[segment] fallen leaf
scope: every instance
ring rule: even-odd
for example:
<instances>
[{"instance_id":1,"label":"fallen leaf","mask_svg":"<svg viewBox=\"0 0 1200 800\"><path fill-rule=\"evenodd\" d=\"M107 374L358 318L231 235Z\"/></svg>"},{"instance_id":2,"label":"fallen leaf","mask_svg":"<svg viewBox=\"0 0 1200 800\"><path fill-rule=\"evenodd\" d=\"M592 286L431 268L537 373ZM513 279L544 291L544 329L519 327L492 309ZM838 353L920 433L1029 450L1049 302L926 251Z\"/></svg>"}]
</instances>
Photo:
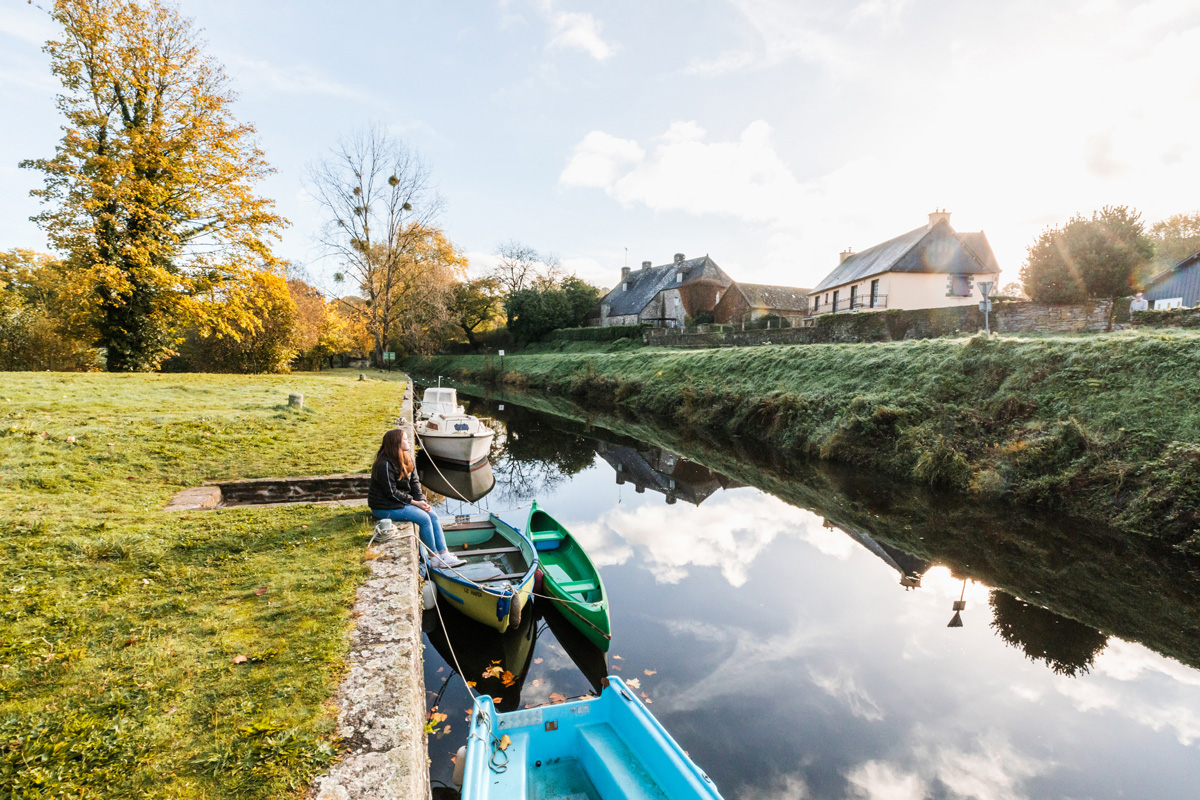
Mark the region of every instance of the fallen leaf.
<instances>
[{"instance_id":1,"label":"fallen leaf","mask_svg":"<svg viewBox=\"0 0 1200 800\"><path fill-rule=\"evenodd\" d=\"M492 660L490 663L494 665L501 664L502 664L502 660Z\"/></svg>"},{"instance_id":2,"label":"fallen leaf","mask_svg":"<svg viewBox=\"0 0 1200 800\"><path fill-rule=\"evenodd\" d=\"M268 587L262 586L255 590L255 595L260 596L264 595L268 592Z\"/></svg>"},{"instance_id":3,"label":"fallen leaf","mask_svg":"<svg viewBox=\"0 0 1200 800\"><path fill-rule=\"evenodd\" d=\"M482 677L487 678L497 678L501 676L503 672L502 666L491 666L483 672Z\"/></svg>"},{"instance_id":4,"label":"fallen leaf","mask_svg":"<svg viewBox=\"0 0 1200 800\"><path fill-rule=\"evenodd\" d=\"M447 725L442 729L441 733L450 733L451 729L451 725Z\"/></svg>"},{"instance_id":5,"label":"fallen leaf","mask_svg":"<svg viewBox=\"0 0 1200 800\"><path fill-rule=\"evenodd\" d=\"M646 676L651 676L655 675L657 671L655 670L648 670L648 669L643 671Z\"/></svg>"},{"instance_id":6,"label":"fallen leaf","mask_svg":"<svg viewBox=\"0 0 1200 800\"><path fill-rule=\"evenodd\" d=\"M436 712L430 714L430 719L439 724L447 719L448 715L444 713Z\"/></svg>"},{"instance_id":7,"label":"fallen leaf","mask_svg":"<svg viewBox=\"0 0 1200 800\"><path fill-rule=\"evenodd\" d=\"M556 692L550 694L549 698L552 703L558 703L562 702L566 700L566 696Z\"/></svg>"},{"instance_id":8,"label":"fallen leaf","mask_svg":"<svg viewBox=\"0 0 1200 800\"><path fill-rule=\"evenodd\" d=\"M640 681L636 678L632 678L625 682L630 687L634 689L640 689Z\"/></svg>"},{"instance_id":9,"label":"fallen leaf","mask_svg":"<svg viewBox=\"0 0 1200 800\"><path fill-rule=\"evenodd\" d=\"M232 664L239 664L246 663L248 659L245 655L236 655L232 660Z\"/></svg>"},{"instance_id":10,"label":"fallen leaf","mask_svg":"<svg viewBox=\"0 0 1200 800\"><path fill-rule=\"evenodd\" d=\"M538 686L542 683L542 679L534 679L531 684L534 688Z\"/></svg>"},{"instance_id":11,"label":"fallen leaf","mask_svg":"<svg viewBox=\"0 0 1200 800\"><path fill-rule=\"evenodd\" d=\"M512 742L508 734L503 735L498 744L498 746L501 751L505 751Z\"/></svg>"},{"instance_id":12,"label":"fallen leaf","mask_svg":"<svg viewBox=\"0 0 1200 800\"><path fill-rule=\"evenodd\" d=\"M440 667L437 669L437 673L439 674L443 672L445 668L444 667Z\"/></svg>"},{"instance_id":13,"label":"fallen leaf","mask_svg":"<svg viewBox=\"0 0 1200 800\"><path fill-rule=\"evenodd\" d=\"M476 683L475 681L466 681L466 683L469 687L474 688L475 688L477 684Z\"/></svg>"},{"instance_id":14,"label":"fallen leaf","mask_svg":"<svg viewBox=\"0 0 1200 800\"><path fill-rule=\"evenodd\" d=\"M177 708L176 706L172 706L166 713L165 715L169 716L177 712Z\"/></svg>"},{"instance_id":15,"label":"fallen leaf","mask_svg":"<svg viewBox=\"0 0 1200 800\"><path fill-rule=\"evenodd\" d=\"M308 525L306 524L302 524L300 527L303 529L307 529L308 527Z\"/></svg>"},{"instance_id":16,"label":"fallen leaf","mask_svg":"<svg viewBox=\"0 0 1200 800\"><path fill-rule=\"evenodd\" d=\"M77 439L73 436L69 436L65 438L68 443L75 443Z\"/></svg>"},{"instance_id":17,"label":"fallen leaf","mask_svg":"<svg viewBox=\"0 0 1200 800\"><path fill-rule=\"evenodd\" d=\"M621 671L622 669L620 665L615 665L615 664L611 666L611 669L617 671Z\"/></svg>"},{"instance_id":18,"label":"fallen leaf","mask_svg":"<svg viewBox=\"0 0 1200 800\"><path fill-rule=\"evenodd\" d=\"M623 657L619 655L614 655L613 658L617 660L623 660Z\"/></svg>"},{"instance_id":19,"label":"fallen leaf","mask_svg":"<svg viewBox=\"0 0 1200 800\"><path fill-rule=\"evenodd\" d=\"M455 755L451 757L451 763L456 765L457 763L457 755Z\"/></svg>"},{"instance_id":20,"label":"fallen leaf","mask_svg":"<svg viewBox=\"0 0 1200 800\"><path fill-rule=\"evenodd\" d=\"M543 662L543 658L539 657L535 658L533 663L536 664L540 664Z\"/></svg>"},{"instance_id":21,"label":"fallen leaf","mask_svg":"<svg viewBox=\"0 0 1200 800\"><path fill-rule=\"evenodd\" d=\"M501 676L502 686L509 687L515 684L515 677L511 671L505 669Z\"/></svg>"}]
</instances>

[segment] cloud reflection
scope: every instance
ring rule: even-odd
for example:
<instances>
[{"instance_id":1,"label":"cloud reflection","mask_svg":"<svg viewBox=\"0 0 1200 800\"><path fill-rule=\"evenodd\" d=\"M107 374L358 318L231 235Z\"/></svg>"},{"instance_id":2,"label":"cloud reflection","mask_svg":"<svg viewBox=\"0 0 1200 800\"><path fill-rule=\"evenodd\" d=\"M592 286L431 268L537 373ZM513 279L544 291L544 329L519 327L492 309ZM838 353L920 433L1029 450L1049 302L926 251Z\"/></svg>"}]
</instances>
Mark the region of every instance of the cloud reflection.
<instances>
[{"instance_id":1,"label":"cloud reflection","mask_svg":"<svg viewBox=\"0 0 1200 800\"><path fill-rule=\"evenodd\" d=\"M740 490L711 500L702 507L685 505L645 505L632 510L613 509L593 522L571 522L566 525L583 545L598 566L618 565L637 557L660 583L675 584L688 576L690 567L717 567L730 586L739 587L746 583L750 566L761 552L778 536L785 534L798 536L826 555L845 560L855 549L855 544L839 531L822 529L820 517L809 511L792 506L772 496L755 491Z\"/></svg>"}]
</instances>

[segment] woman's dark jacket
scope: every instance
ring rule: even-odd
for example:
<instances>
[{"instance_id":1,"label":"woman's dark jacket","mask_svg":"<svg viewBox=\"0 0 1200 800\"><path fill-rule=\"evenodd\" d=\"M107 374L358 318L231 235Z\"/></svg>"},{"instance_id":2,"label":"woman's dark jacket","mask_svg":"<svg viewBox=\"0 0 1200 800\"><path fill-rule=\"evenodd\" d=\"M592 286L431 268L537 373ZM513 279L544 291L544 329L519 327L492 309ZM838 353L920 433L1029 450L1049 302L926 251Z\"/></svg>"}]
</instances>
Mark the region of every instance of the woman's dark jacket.
<instances>
[{"instance_id":1,"label":"woman's dark jacket","mask_svg":"<svg viewBox=\"0 0 1200 800\"><path fill-rule=\"evenodd\" d=\"M416 501L424 501L425 499L415 468L409 475L401 477L396 467L385 458L377 460L372 469L368 493L368 507L373 510L393 510L400 509Z\"/></svg>"}]
</instances>

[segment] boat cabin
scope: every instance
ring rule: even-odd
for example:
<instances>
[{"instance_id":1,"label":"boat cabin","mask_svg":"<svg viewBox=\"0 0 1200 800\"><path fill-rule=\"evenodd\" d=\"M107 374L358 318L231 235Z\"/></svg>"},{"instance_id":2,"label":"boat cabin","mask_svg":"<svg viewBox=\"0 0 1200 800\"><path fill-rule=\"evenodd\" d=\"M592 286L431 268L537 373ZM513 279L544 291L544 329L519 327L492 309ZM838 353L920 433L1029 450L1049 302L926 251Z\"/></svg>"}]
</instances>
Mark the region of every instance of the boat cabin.
<instances>
[{"instance_id":1,"label":"boat cabin","mask_svg":"<svg viewBox=\"0 0 1200 800\"><path fill-rule=\"evenodd\" d=\"M420 416L428 417L437 414L447 415L462 414L464 410L457 402L457 394L454 388L427 388L423 394L420 406Z\"/></svg>"}]
</instances>

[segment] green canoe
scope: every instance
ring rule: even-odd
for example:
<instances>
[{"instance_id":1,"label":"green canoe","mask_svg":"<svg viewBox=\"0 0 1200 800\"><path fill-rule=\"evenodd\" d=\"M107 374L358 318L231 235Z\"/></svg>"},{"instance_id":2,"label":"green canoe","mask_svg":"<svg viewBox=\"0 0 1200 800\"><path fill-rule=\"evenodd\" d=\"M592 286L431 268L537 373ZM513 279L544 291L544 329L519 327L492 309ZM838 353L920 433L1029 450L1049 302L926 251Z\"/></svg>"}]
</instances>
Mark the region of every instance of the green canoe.
<instances>
[{"instance_id":1,"label":"green canoe","mask_svg":"<svg viewBox=\"0 0 1200 800\"><path fill-rule=\"evenodd\" d=\"M555 604L567 619L601 650L607 652L610 646L611 629L607 596L603 582L598 571L579 542L559 523L534 502L528 518L527 534L537 550L543 577L544 593L555 599Z\"/></svg>"}]
</instances>

